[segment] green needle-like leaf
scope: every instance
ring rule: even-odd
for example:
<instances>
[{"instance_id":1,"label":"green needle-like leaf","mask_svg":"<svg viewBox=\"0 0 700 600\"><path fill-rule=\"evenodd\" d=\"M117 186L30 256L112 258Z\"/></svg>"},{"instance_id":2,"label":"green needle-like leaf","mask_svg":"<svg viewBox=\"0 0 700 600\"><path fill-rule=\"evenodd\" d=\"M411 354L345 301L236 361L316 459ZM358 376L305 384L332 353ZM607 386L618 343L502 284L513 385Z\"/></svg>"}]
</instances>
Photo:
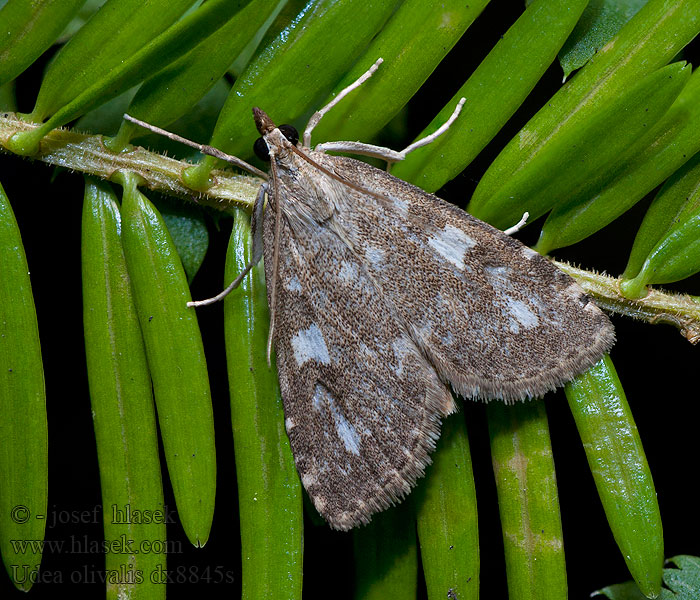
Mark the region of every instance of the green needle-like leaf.
<instances>
[{"instance_id":1,"label":"green needle-like leaf","mask_svg":"<svg viewBox=\"0 0 700 600\"><path fill-rule=\"evenodd\" d=\"M567 206L587 190L600 185L612 176L622 162L645 142L639 140L669 109L687 83L692 69L684 63L673 63L647 76L584 120L552 134L547 146L541 149L526 165L511 176L485 204L470 204L470 209L476 211L475 215L501 228L516 224L526 210L532 219L539 217L555 205ZM543 245L536 248L543 254L550 250L550 245Z\"/></svg>"},{"instance_id":2,"label":"green needle-like leaf","mask_svg":"<svg viewBox=\"0 0 700 600\"><path fill-rule=\"evenodd\" d=\"M575 70L581 67L601 49L621 28L632 17L646 4L647 0L591 0L574 30L561 51L559 57L566 79Z\"/></svg>"},{"instance_id":3,"label":"green needle-like leaf","mask_svg":"<svg viewBox=\"0 0 700 600\"><path fill-rule=\"evenodd\" d=\"M669 179L659 192L650 206L637 233L627 266L623 274L623 279L629 279L636 276L652 251L670 232L696 212L700 205L700 152L690 160Z\"/></svg>"},{"instance_id":4,"label":"green needle-like leaf","mask_svg":"<svg viewBox=\"0 0 700 600\"><path fill-rule=\"evenodd\" d=\"M191 299L183 267L162 218L149 201L136 189L136 176L120 175L124 187L122 206L123 231L122 237L129 275L132 281L138 314L144 339L158 413L158 420L171 482L181 523L190 541L197 546L203 546L208 539L213 516L216 481L216 467L213 418L208 377L202 342L195 311L186 305Z\"/></svg>"},{"instance_id":5,"label":"green needle-like leaf","mask_svg":"<svg viewBox=\"0 0 700 600\"><path fill-rule=\"evenodd\" d=\"M421 559L429 600L441 600L447 598L458 598L462 600L477 599L479 594L479 544L477 518L476 496L469 445L463 414L447 417L443 422L441 436L433 456L433 464L429 467L425 478L414 492L415 497L417 529L420 543Z\"/></svg>"},{"instance_id":6,"label":"green needle-like leaf","mask_svg":"<svg viewBox=\"0 0 700 600\"><path fill-rule=\"evenodd\" d=\"M646 285L650 283L666 283L680 280L700 271L700 154L697 154L665 184L651 205L637 234L627 267L620 285L622 293L631 298L638 298L647 295Z\"/></svg>"},{"instance_id":7,"label":"green needle-like leaf","mask_svg":"<svg viewBox=\"0 0 700 600\"><path fill-rule=\"evenodd\" d=\"M307 108L316 104L342 76L368 42L382 26L395 7L397 0L378 0L374 2L363 0L315 0L308 2L288 27L284 28L257 56L236 81L219 117L210 144L227 153L244 158L251 155L253 143L258 136L251 114L251 108L256 106L270 112L270 116L277 124L290 123L305 113ZM191 185L198 189L206 186L210 172L217 160L206 156L199 169L186 175Z\"/></svg>"},{"instance_id":8,"label":"green needle-like leaf","mask_svg":"<svg viewBox=\"0 0 700 600\"><path fill-rule=\"evenodd\" d=\"M614 584L593 592L592 596L603 595L612 600L647 600L647 597L642 593L634 582L630 581L622 584ZM666 594L668 590L662 590L660 597L659 595L660 600L669 600Z\"/></svg>"},{"instance_id":9,"label":"green needle-like leaf","mask_svg":"<svg viewBox=\"0 0 700 600\"><path fill-rule=\"evenodd\" d=\"M37 577L42 552L39 545L43 543L47 512L48 442L44 377L37 322L28 268L20 233L9 201L0 185L0 481L0 554L11 580L20 590L29 591Z\"/></svg>"},{"instance_id":10,"label":"green needle-like leaf","mask_svg":"<svg viewBox=\"0 0 700 600\"><path fill-rule=\"evenodd\" d=\"M555 472L544 402L535 400L529 403L517 403L511 406L492 401L487 408L491 441L492 459L497 488L505 554L509 595L511 599L528 598L550 600L567 598L567 584L562 531Z\"/></svg>"},{"instance_id":11,"label":"green needle-like leaf","mask_svg":"<svg viewBox=\"0 0 700 600\"><path fill-rule=\"evenodd\" d=\"M239 502L241 537L243 598L247 600L264 600L270 598L301 599L302 589L303 537L302 490L284 426L284 417L276 369L267 365L267 341L269 318L263 267L261 263L242 281L240 287L229 294L224 303L224 324ZM226 270L226 285L246 267L250 257L250 224L246 214L239 210L236 215L228 252Z\"/></svg>"},{"instance_id":12,"label":"green needle-like leaf","mask_svg":"<svg viewBox=\"0 0 700 600\"><path fill-rule=\"evenodd\" d=\"M96 73L84 78L82 87L77 95L59 107L45 123L33 131L18 133L7 143L16 153L24 155L33 155L38 151L40 141L50 130L60 126L80 116L90 109L115 97L146 78L150 74L160 69L189 51L208 35L216 30L241 8L241 2L233 2L229 0L210 0L129 56L107 71ZM48 111L37 114L37 108L30 118L37 119ZM84 54L81 60L85 60Z\"/></svg>"},{"instance_id":13,"label":"green needle-like leaf","mask_svg":"<svg viewBox=\"0 0 700 600\"><path fill-rule=\"evenodd\" d=\"M504 195L501 188L510 183L513 177L527 167L552 145L567 137L567 130L576 129L642 78L668 63L700 30L700 2L696 0L650 0L601 51L544 106L511 141L492 164L482 178L469 205L469 211L499 227L507 227L518 221L525 208L518 207L509 212L503 211ZM569 141L576 143L573 135Z\"/></svg>"},{"instance_id":14,"label":"green needle-like leaf","mask_svg":"<svg viewBox=\"0 0 700 600\"><path fill-rule=\"evenodd\" d=\"M460 0L449 0L438 4L421 0L407 0L400 6L354 66L335 87L333 96L358 79L381 57L384 61L376 75L364 84L336 109L325 116L314 131L314 142L361 139L367 141L395 115L415 93L489 2L484 0L466 3Z\"/></svg>"},{"instance_id":15,"label":"green needle-like leaf","mask_svg":"<svg viewBox=\"0 0 700 600\"><path fill-rule=\"evenodd\" d=\"M418 568L416 534L411 500L406 500L400 505L373 516L372 521L366 526L353 531L356 576L354 597L358 600L383 600L389 598L411 599L416 597Z\"/></svg>"},{"instance_id":16,"label":"green needle-like leaf","mask_svg":"<svg viewBox=\"0 0 700 600\"><path fill-rule=\"evenodd\" d=\"M662 118L633 145L617 168L611 181L606 174L597 178L592 177L588 184L570 193L568 198L560 198L544 225L536 249L545 255L556 248L567 246L586 238L617 218L662 182L700 149L700 71L696 70L674 103ZM601 179L606 179L605 184L600 183ZM608 135L614 134L612 127Z\"/></svg>"},{"instance_id":17,"label":"green needle-like leaf","mask_svg":"<svg viewBox=\"0 0 700 600\"><path fill-rule=\"evenodd\" d=\"M254 0L231 18L227 23L205 39L188 53L146 81L139 89L126 112L139 119L160 127L165 127L188 111L224 74L229 66L259 29L276 6L278 0ZM116 146L123 145L139 132L139 127L125 120L117 137Z\"/></svg>"},{"instance_id":18,"label":"green needle-like leaf","mask_svg":"<svg viewBox=\"0 0 700 600\"><path fill-rule=\"evenodd\" d=\"M464 97L466 102L458 119L449 130L434 142L409 154L407 158L393 167L392 173L421 187L430 192L434 192L464 169L497 133L522 103L554 59L587 4L587 0L539 0L532 4L504 35L472 75L417 138L422 138L436 130L445 123L453 112L459 100Z\"/></svg>"},{"instance_id":19,"label":"green needle-like leaf","mask_svg":"<svg viewBox=\"0 0 700 600\"><path fill-rule=\"evenodd\" d=\"M153 0L146 2L139 0L109 0L69 41L60 51L50 65L44 77L33 111L29 117L31 121L40 122L73 100L97 81L103 78L175 22L193 2L193 0Z\"/></svg>"},{"instance_id":20,"label":"green needle-like leaf","mask_svg":"<svg viewBox=\"0 0 700 600\"><path fill-rule=\"evenodd\" d=\"M663 561L663 537L660 513L653 482L638 432L611 359L607 355L592 368L565 386L565 390L610 527L631 574L644 594L651 598L656 597L660 592Z\"/></svg>"},{"instance_id":21,"label":"green needle-like leaf","mask_svg":"<svg viewBox=\"0 0 700 600\"><path fill-rule=\"evenodd\" d=\"M12 80L34 62L43 52L49 48L84 3L86 0L51 0L40 2L28 2L24 0L10 0L0 10L0 86Z\"/></svg>"},{"instance_id":22,"label":"green needle-like leaf","mask_svg":"<svg viewBox=\"0 0 700 600\"><path fill-rule=\"evenodd\" d=\"M88 181L86 185L82 229L83 300L86 355L92 409L100 472L105 540L110 551L106 552L107 598L115 600L165 598L165 587L162 582L165 566L166 520L159 459L155 412L148 365L120 236L121 222L115 195L109 183Z\"/></svg>"}]
</instances>

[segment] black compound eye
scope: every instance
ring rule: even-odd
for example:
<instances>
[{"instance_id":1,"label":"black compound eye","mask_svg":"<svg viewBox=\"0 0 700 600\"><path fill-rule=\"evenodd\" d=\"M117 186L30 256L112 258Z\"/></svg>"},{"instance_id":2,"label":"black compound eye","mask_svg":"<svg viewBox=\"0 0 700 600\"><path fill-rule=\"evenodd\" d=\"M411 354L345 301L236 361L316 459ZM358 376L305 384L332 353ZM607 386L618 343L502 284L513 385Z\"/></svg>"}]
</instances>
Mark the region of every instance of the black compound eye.
<instances>
[{"instance_id":1,"label":"black compound eye","mask_svg":"<svg viewBox=\"0 0 700 600\"><path fill-rule=\"evenodd\" d=\"M297 130L292 126L287 124L279 125L279 129L285 137L289 142L296 146L299 140L299 134Z\"/></svg>"},{"instance_id":2,"label":"black compound eye","mask_svg":"<svg viewBox=\"0 0 700 600\"><path fill-rule=\"evenodd\" d=\"M269 150L266 143L262 137L260 137L255 141L253 149L258 158L266 162L270 161ZM284 124L277 127L289 142L296 146L299 140L299 135L297 130L292 125Z\"/></svg>"},{"instance_id":3,"label":"black compound eye","mask_svg":"<svg viewBox=\"0 0 700 600\"><path fill-rule=\"evenodd\" d=\"M255 142L253 148L254 152L259 159L265 162L269 162L270 160L269 151L266 143L262 137L259 137Z\"/></svg>"}]
</instances>

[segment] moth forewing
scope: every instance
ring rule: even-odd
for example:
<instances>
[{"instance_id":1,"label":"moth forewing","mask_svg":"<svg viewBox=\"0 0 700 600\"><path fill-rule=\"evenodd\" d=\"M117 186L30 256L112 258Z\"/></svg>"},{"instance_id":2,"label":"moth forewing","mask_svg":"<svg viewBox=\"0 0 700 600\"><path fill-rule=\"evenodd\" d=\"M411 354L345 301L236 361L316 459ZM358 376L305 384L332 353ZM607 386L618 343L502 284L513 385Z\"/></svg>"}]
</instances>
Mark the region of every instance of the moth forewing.
<instances>
[{"instance_id":1,"label":"moth forewing","mask_svg":"<svg viewBox=\"0 0 700 600\"><path fill-rule=\"evenodd\" d=\"M286 189L276 196L283 205L281 239L274 240L276 211L266 213L264 224L266 276L270 277L274 242L279 248L276 327L274 341L288 434L301 479L317 509L336 528L344 530L369 520L370 515L387 507L405 495L423 473L439 433L439 417L453 407L451 394L392 313L391 308L355 254L329 227L310 228L301 235L294 235L285 217Z\"/></svg>"},{"instance_id":2,"label":"moth forewing","mask_svg":"<svg viewBox=\"0 0 700 600\"><path fill-rule=\"evenodd\" d=\"M440 199L360 161L342 157L312 155L314 159L342 177L360 182L375 193L366 196L350 189L336 211L343 234L366 265L372 277L415 342L453 389L464 397L511 401L540 396L592 366L614 343L613 327L605 314L593 304L577 284L548 261L513 238Z\"/></svg>"}]
</instances>

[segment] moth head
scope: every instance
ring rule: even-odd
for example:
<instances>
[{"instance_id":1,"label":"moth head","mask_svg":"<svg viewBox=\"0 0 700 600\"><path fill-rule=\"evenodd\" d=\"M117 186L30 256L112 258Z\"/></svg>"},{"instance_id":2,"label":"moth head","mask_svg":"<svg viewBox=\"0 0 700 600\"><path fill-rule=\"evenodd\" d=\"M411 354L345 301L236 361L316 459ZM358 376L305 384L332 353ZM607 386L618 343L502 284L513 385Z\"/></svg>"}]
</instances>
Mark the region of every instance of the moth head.
<instances>
[{"instance_id":1,"label":"moth head","mask_svg":"<svg viewBox=\"0 0 700 600\"><path fill-rule=\"evenodd\" d=\"M254 152L260 159L267 162L270 160L269 147L266 138L272 134L277 129L285 139L293 145L296 146L299 140L299 136L298 132L293 126L286 124L281 125L277 127L266 113L257 107L252 109L257 128L261 135L254 143ZM277 136L272 135L273 138Z\"/></svg>"}]
</instances>

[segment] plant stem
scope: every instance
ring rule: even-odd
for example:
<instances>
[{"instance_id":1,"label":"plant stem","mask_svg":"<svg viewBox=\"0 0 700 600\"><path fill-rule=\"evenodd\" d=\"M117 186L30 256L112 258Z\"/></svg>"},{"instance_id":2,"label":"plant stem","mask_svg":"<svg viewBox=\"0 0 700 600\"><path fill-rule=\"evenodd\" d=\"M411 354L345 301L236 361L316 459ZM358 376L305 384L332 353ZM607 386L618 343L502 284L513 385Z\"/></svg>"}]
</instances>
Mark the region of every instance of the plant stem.
<instances>
[{"instance_id":1,"label":"plant stem","mask_svg":"<svg viewBox=\"0 0 700 600\"><path fill-rule=\"evenodd\" d=\"M139 147L133 147L128 152L115 153L105 148L102 135L88 135L65 129L55 129L42 139L39 153L31 157L46 163L89 174L108 180L117 172L124 171L135 173L141 177L144 186L152 190L180 197L224 211L229 211L235 206L251 209L261 182L258 178L220 170L211 171L212 184L205 192L199 192L185 186L181 177L182 170L193 166L189 163L164 156ZM24 122L14 113L0 113L0 149L6 150L7 141L16 133L36 129L40 124Z\"/></svg>"},{"instance_id":2,"label":"plant stem","mask_svg":"<svg viewBox=\"0 0 700 600\"><path fill-rule=\"evenodd\" d=\"M49 133L41 142L40 152L33 157L46 163L89 174L109 180L120 170L135 173L141 177L144 186L152 190L180 197L223 211L229 211L236 206L251 209L262 180L254 177L218 170L212 172L213 184L204 192L199 192L184 185L180 173L193 165L137 147L123 153L114 153L105 148L101 135L89 135L59 128ZM620 294L618 278L576 268L566 263L554 261L555 265L574 278L602 309L652 323L666 323L676 326L684 337L694 344L700 342L700 299L686 294L675 294L651 288L645 297L638 299L625 298ZM15 133L36 128L39 124L23 122L15 113L1 113L0 118L0 150L6 150L6 143Z\"/></svg>"},{"instance_id":3,"label":"plant stem","mask_svg":"<svg viewBox=\"0 0 700 600\"><path fill-rule=\"evenodd\" d=\"M647 295L638 299L632 299L622 296L619 290L620 278L602 274L577 268L565 262L553 261L556 266L574 278L577 282L598 306L608 311L652 323L666 323L677 327L685 338L694 345L700 341L700 298L686 294L677 294L649 287Z\"/></svg>"}]
</instances>

